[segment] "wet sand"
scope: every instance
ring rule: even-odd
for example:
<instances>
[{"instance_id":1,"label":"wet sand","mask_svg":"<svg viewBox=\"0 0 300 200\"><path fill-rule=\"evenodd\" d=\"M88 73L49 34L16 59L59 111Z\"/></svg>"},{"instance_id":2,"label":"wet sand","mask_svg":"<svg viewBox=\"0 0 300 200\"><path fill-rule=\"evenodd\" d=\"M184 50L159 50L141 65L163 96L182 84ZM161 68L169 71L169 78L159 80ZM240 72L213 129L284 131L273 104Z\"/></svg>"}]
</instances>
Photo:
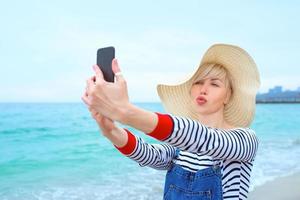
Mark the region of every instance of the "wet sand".
<instances>
[{"instance_id":1,"label":"wet sand","mask_svg":"<svg viewBox=\"0 0 300 200\"><path fill-rule=\"evenodd\" d=\"M284 177L281 177L276 179L272 181L270 181L261 186L256 187L253 191L249 193L249 200L300 200L300 173L295 174Z\"/></svg>"}]
</instances>

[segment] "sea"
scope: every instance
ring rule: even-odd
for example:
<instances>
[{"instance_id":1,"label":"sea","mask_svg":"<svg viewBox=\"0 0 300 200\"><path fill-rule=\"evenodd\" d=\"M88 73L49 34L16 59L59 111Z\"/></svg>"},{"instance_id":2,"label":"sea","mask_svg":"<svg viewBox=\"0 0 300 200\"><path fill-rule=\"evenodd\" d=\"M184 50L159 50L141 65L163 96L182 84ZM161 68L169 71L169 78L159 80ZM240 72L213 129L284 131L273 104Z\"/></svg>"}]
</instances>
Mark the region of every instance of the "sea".
<instances>
[{"instance_id":1,"label":"sea","mask_svg":"<svg viewBox=\"0 0 300 200\"><path fill-rule=\"evenodd\" d=\"M0 200L81 200L108 200L115 199L138 200L162 199L164 182L166 171L161 171L146 167L140 167L137 163L122 155L101 133L96 123L91 116L84 103L0 103ZM257 104L255 119L251 126L255 130L260 142L252 173L250 190L278 177L289 175L300 171L300 104ZM148 110L165 113L161 103L134 103L140 107ZM120 127L128 128L149 143L159 143L155 140L148 137L141 132L133 128L118 124Z\"/></svg>"}]
</instances>

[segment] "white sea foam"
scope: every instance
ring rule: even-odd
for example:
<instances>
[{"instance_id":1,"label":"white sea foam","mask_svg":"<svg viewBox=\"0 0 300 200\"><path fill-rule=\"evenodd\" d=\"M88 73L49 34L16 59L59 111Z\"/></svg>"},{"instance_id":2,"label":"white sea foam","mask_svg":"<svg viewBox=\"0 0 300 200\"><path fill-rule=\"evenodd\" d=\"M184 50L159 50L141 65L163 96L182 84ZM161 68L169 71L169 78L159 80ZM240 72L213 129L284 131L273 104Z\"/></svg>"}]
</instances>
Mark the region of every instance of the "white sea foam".
<instances>
[{"instance_id":1,"label":"white sea foam","mask_svg":"<svg viewBox=\"0 0 300 200\"><path fill-rule=\"evenodd\" d=\"M64 199L73 200L112 200L110 199L119 200L123 199L130 200L145 200L160 199L162 198L163 186L164 172L152 170L153 169L145 169L143 173L138 172L135 176L130 176L126 179L121 179L119 180L115 177L105 183L100 180L92 180L88 182L76 183L73 185L53 184L55 185L45 184L37 186L15 188L14 191L11 190L6 193L0 193L0 200L7 200L24 199L29 200L66 200Z\"/></svg>"},{"instance_id":2,"label":"white sea foam","mask_svg":"<svg viewBox=\"0 0 300 200\"><path fill-rule=\"evenodd\" d=\"M290 138L276 138L270 139L262 140L260 144L256 159L254 163L253 172L251 182L252 182L250 191L255 187L263 184L268 181L272 180L278 177L286 176L300 171L300 164L299 166L300 158L300 145L296 142L300 139Z\"/></svg>"}]
</instances>

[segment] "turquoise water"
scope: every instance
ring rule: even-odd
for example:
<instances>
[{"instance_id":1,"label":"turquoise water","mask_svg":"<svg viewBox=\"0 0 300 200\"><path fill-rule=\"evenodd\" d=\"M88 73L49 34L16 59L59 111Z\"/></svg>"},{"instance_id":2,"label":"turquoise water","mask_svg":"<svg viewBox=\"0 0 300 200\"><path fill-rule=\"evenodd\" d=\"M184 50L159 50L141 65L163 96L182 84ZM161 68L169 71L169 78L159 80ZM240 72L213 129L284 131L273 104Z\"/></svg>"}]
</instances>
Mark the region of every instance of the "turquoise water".
<instances>
[{"instance_id":1,"label":"turquoise water","mask_svg":"<svg viewBox=\"0 0 300 200\"><path fill-rule=\"evenodd\" d=\"M161 199L165 172L139 166L134 162L120 154L106 139L102 137L95 122L94 122L85 106L81 103L1 103L0 109L0 199ZM276 177L300 171L300 104L258 104L256 112L256 117L252 126L256 131L260 141L260 145L253 172L252 187L258 186L266 181ZM160 103L141 103L137 106L153 111L164 112ZM150 142L156 142L152 139L147 137L134 129L130 129Z\"/></svg>"}]
</instances>

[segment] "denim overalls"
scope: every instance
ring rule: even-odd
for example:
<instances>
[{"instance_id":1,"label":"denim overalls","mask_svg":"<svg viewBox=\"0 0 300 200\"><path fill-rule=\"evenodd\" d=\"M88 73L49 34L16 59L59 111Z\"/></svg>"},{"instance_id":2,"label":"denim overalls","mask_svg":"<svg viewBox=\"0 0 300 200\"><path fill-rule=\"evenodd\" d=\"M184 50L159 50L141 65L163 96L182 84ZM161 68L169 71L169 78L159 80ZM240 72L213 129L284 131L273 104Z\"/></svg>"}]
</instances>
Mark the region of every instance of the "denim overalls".
<instances>
[{"instance_id":1,"label":"denim overalls","mask_svg":"<svg viewBox=\"0 0 300 200\"><path fill-rule=\"evenodd\" d=\"M221 181L222 177L221 173L221 169L219 165L215 165L211 167L205 169L199 170L195 173L188 171L184 169L180 166L174 163L173 165L168 171L166 175L165 185L164 192L164 200L222 200L222 183ZM176 151L176 157L179 153L179 150Z\"/></svg>"}]
</instances>

